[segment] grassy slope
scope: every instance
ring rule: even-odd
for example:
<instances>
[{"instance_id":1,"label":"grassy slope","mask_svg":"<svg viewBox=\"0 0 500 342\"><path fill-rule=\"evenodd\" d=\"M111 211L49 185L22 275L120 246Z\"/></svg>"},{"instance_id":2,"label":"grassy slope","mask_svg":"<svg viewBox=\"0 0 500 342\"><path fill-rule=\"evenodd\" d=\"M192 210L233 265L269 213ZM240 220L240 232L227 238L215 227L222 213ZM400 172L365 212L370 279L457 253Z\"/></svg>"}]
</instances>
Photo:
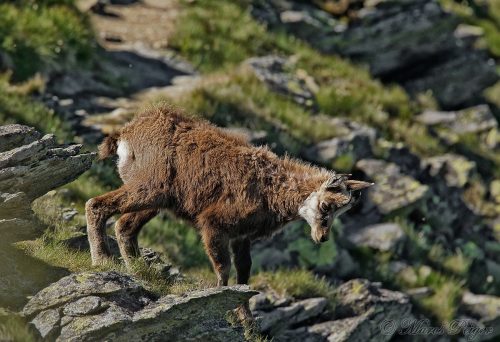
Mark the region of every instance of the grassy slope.
<instances>
[{"instance_id":1,"label":"grassy slope","mask_svg":"<svg viewBox=\"0 0 500 342\"><path fill-rule=\"evenodd\" d=\"M18 0L13 2L0 4L0 56L7 69L0 77L0 123L9 123L16 122L34 126L47 133L57 133L60 139L70 139L71 135L64 123L50 110L42 105L31 100L28 95L38 92L43 90L43 77L38 73L44 70L57 68L63 65L70 67L82 63L90 58L93 47L92 34L85 16L79 13L72 5L72 1L65 0L41 1ZM10 81L17 82L14 86Z\"/></svg>"}]
</instances>

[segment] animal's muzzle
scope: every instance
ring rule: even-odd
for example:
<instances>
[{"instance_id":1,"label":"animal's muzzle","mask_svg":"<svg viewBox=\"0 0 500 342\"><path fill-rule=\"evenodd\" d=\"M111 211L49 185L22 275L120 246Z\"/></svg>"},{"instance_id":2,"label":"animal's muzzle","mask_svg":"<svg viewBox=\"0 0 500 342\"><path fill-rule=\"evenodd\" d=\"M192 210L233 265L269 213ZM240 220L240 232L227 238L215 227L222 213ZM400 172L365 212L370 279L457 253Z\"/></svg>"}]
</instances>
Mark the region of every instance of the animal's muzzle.
<instances>
[{"instance_id":1,"label":"animal's muzzle","mask_svg":"<svg viewBox=\"0 0 500 342\"><path fill-rule=\"evenodd\" d=\"M329 240L329 235L324 235L320 238L320 242L325 242Z\"/></svg>"}]
</instances>

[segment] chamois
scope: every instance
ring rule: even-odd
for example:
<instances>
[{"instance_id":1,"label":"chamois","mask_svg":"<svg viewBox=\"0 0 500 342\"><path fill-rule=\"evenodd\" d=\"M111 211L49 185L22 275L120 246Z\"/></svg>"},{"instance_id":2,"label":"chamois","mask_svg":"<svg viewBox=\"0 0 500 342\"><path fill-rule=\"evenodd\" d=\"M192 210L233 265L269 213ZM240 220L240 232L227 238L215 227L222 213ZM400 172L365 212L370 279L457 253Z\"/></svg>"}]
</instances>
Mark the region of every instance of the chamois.
<instances>
[{"instance_id":1,"label":"chamois","mask_svg":"<svg viewBox=\"0 0 500 342\"><path fill-rule=\"evenodd\" d=\"M199 231L207 253L217 276L218 286L227 285L231 263L231 249L239 285L248 283L251 266L250 246L253 240L270 236L288 222L304 218L311 227L311 237L316 243L328 240L330 226L334 218L351 207L359 195L359 190L372 184L348 179L348 175L342 175L286 157L280 158L265 147L254 147L241 136L225 131L203 120L184 116L173 108L161 107L144 112L122 128L118 134L106 138L99 148L100 159L118 154L118 169L123 185L118 189L86 201L87 230L93 265L99 264L110 256L105 229L106 219L117 213L122 214L114 227L121 255L128 265L131 258L139 256L137 237L142 227L162 209L170 209L177 215L192 221Z\"/></svg>"}]
</instances>

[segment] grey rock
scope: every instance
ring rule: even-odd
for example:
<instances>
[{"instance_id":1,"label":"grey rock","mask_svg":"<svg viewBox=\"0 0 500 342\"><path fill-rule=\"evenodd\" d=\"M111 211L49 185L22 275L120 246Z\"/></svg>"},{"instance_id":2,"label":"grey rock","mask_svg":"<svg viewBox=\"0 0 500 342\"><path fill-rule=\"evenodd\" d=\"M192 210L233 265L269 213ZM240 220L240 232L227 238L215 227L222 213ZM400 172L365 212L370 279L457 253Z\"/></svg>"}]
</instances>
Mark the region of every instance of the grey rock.
<instances>
[{"instance_id":1,"label":"grey rock","mask_svg":"<svg viewBox=\"0 0 500 342\"><path fill-rule=\"evenodd\" d=\"M274 56L269 56L249 58L246 62L251 68L257 77L266 84L273 90L277 92L290 97L299 104L309 107L314 106L314 89L311 89L311 84L314 84L314 80L309 76L309 79L307 76L300 78L295 74L286 70L287 65L291 63L286 59L278 56Z\"/></svg>"},{"instance_id":2,"label":"grey rock","mask_svg":"<svg viewBox=\"0 0 500 342\"><path fill-rule=\"evenodd\" d=\"M416 120L429 126L436 126L445 128L459 135L470 133L479 133L497 128L498 124L488 105L477 105L479 106L472 107L457 111L444 112L428 110L416 117Z\"/></svg>"},{"instance_id":3,"label":"grey rock","mask_svg":"<svg viewBox=\"0 0 500 342\"><path fill-rule=\"evenodd\" d=\"M277 309L267 313L262 314L254 313L254 317L259 327L262 332L267 332L271 330L275 332L279 331L280 329L284 329L288 326L288 322L291 317L296 314L300 311L300 307L296 305L281 307Z\"/></svg>"},{"instance_id":4,"label":"grey rock","mask_svg":"<svg viewBox=\"0 0 500 342\"><path fill-rule=\"evenodd\" d=\"M43 136L33 128L21 125L10 125L0 126L0 230L2 234L2 240L0 244L0 250L4 251L2 258L8 263L9 267L0 267L0 278L5 279L0 288L0 301L20 305L26 301L25 297L28 293L38 290L41 283L60 275L60 270L54 270L53 275L47 274L40 276L39 272L43 270L48 273L48 267L40 267L39 263L35 261L28 262L25 257L19 257L18 253L12 253L10 244L22 240L31 239L41 232L42 223L34 214L31 207L34 200L51 190L72 181L89 168L94 157L94 153L79 153L80 145L74 145L64 146L58 145L53 135L47 135ZM40 278L34 281L34 277Z\"/></svg>"},{"instance_id":5,"label":"grey rock","mask_svg":"<svg viewBox=\"0 0 500 342\"><path fill-rule=\"evenodd\" d=\"M78 316L91 315L97 313L101 310L106 309L102 305L101 299L96 296L87 296L89 297L84 297L68 304L64 307L63 311L64 315L69 316Z\"/></svg>"},{"instance_id":6,"label":"grey rock","mask_svg":"<svg viewBox=\"0 0 500 342\"><path fill-rule=\"evenodd\" d=\"M276 308L281 307L289 306L293 302L293 298L289 297L285 297L280 295L273 291L263 292L253 297L249 301L249 306L252 311L270 311Z\"/></svg>"},{"instance_id":7,"label":"grey rock","mask_svg":"<svg viewBox=\"0 0 500 342\"><path fill-rule=\"evenodd\" d=\"M473 318L476 322L476 327L485 327L489 333L485 334L479 334L476 336L472 336L471 340L477 341L484 340L493 340L500 335L500 297L488 295L482 295L474 294L468 291L465 291L462 297L460 309L462 311Z\"/></svg>"},{"instance_id":8,"label":"grey rock","mask_svg":"<svg viewBox=\"0 0 500 342\"><path fill-rule=\"evenodd\" d=\"M409 176L402 174L398 166L392 163L388 163L382 160L370 159L362 159L356 163L356 168L362 171L371 179L376 183L368 191L368 196L370 200L382 214L386 214L418 204L428 193L428 187L422 184L413 178Z\"/></svg>"},{"instance_id":9,"label":"grey rock","mask_svg":"<svg viewBox=\"0 0 500 342\"><path fill-rule=\"evenodd\" d=\"M3 152L11 150L20 146L26 145L32 142L41 138L41 134L31 127L26 126L17 124L8 125L0 126L0 152Z\"/></svg>"},{"instance_id":10,"label":"grey rock","mask_svg":"<svg viewBox=\"0 0 500 342\"><path fill-rule=\"evenodd\" d=\"M135 298L126 304L132 309L141 307L141 300L147 300L151 295L132 277L114 272L107 272L97 273L85 272L87 273L72 274L59 280L45 288L33 296L25 306L22 311L24 316L30 317L45 309L57 307L61 307L66 304L84 297L91 296L100 296L130 298Z\"/></svg>"},{"instance_id":11,"label":"grey rock","mask_svg":"<svg viewBox=\"0 0 500 342\"><path fill-rule=\"evenodd\" d=\"M354 245L358 247L368 247L382 252L391 251L396 251L398 247L404 242L406 235L402 228L398 224L392 223L382 223L363 227L360 229L348 232L347 239Z\"/></svg>"},{"instance_id":12,"label":"grey rock","mask_svg":"<svg viewBox=\"0 0 500 342\"><path fill-rule=\"evenodd\" d=\"M382 311L386 309L396 308L400 318L410 313L411 306L408 296L403 293L380 288L380 283L371 283L365 279L354 279L342 284L338 287L336 292L337 298L336 314L340 317L345 317L364 314L369 306L377 307L377 311ZM387 318L397 313L388 311Z\"/></svg>"},{"instance_id":13,"label":"grey rock","mask_svg":"<svg viewBox=\"0 0 500 342\"><path fill-rule=\"evenodd\" d=\"M76 209L68 208L62 213L62 219L65 221L69 221L74 217L77 215L78 215L78 211Z\"/></svg>"},{"instance_id":14,"label":"grey rock","mask_svg":"<svg viewBox=\"0 0 500 342\"><path fill-rule=\"evenodd\" d=\"M443 175L448 187L457 187L462 188L469 180L470 176L476 167L475 163L462 156L454 154L443 154L445 155L435 156L422 160L421 164L421 168L427 171L431 177L435 177L439 175Z\"/></svg>"},{"instance_id":15,"label":"grey rock","mask_svg":"<svg viewBox=\"0 0 500 342\"><path fill-rule=\"evenodd\" d=\"M339 157L345 155L349 155L353 158L353 162L372 156L372 149L377 135L375 129L355 122L351 120L335 118L330 121L337 132L337 136L331 139L319 142L303 150L301 154L306 160L325 165L330 165Z\"/></svg>"},{"instance_id":16,"label":"grey rock","mask_svg":"<svg viewBox=\"0 0 500 342\"><path fill-rule=\"evenodd\" d=\"M305 341L309 342L324 341L390 341L395 331L382 331L380 327L382 322L387 319L397 322L411 317L411 305L408 296L399 292L382 289L379 284L373 283L363 279L355 279L340 285L337 291L337 304L334 321L331 315L317 316L312 322L308 320L302 324L296 324L283 330L271 331L271 335L275 341ZM293 319L293 315L284 320Z\"/></svg>"},{"instance_id":17,"label":"grey rock","mask_svg":"<svg viewBox=\"0 0 500 342\"><path fill-rule=\"evenodd\" d=\"M431 296L433 293L434 295L434 290L432 288L428 287L421 287L417 288L414 288L406 290L406 293L413 298L418 300L419 299L425 298Z\"/></svg>"},{"instance_id":18,"label":"grey rock","mask_svg":"<svg viewBox=\"0 0 500 342\"><path fill-rule=\"evenodd\" d=\"M328 304L328 300L322 297L305 299L295 302L288 306L279 307L269 312L265 312L255 311L254 316L259 328L262 332L268 332L273 335L278 336L280 332L295 325L300 324L311 319L319 316L326 308Z\"/></svg>"},{"instance_id":19,"label":"grey rock","mask_svg":"<svg viewBox=\"0 0 500 342\"><path fill-rule=\"evenodd\" d=\"M28 318L35 317L32 321L34 327L42 334L51 334L51 340L62 341L86 341L97 340L120 341L124 339L131 340L204 340L209 337L211 341L222 341L226 340L243 341L243 332L230 326L225 317L227 311L234 309L245 302L258 292L252 291L246 286L238 286L214 288L187 293L181 296L169 295L158 298L143 288L137 279L116 272L88 273L73 274L63 278L33 296L23 310L23 315Z\"/></svg>"},{"instance_id":20,"label":"grey rock","mask_svg":"<svg viewBox=\"0 0 500 342\"><path fill-rule=\"evenodd\" d=\"M321 297L317 298L310 298L302 300L295 304L302 306L302 310L293 318L292 324L299 324L309 320L310 319L319 316L326 308L328 304L328 299Z\"/></svg>"},{"instance_id":21,"label":"grey rock","mask_svg":"<svg viewBox=\"0 0 500 342\"><path fill-rule=\"evenodd\" d=\"M494 61L490 59L485 51L476 51L469 49L461 49L445 62L429 68L422 76L414 80L410 80L403 84L410 94L419 94L430 89L440 104L442 108L451 109L462 108L469 105L477 104L483 101L482 96L483 91L498 81L498 76L494 70L495 66Z\"/></svg>"},{"instance_id":22,"label":"grey rock","mask_svg":"<svg viewBox=\"0 0 500 342\"><path fill-rule=\"evenodd\" d=\"M272 301L266 293L259 293L259 294L252 297L249 301L249 306L251 311L268 311L274 308Z\"/></svg>"},{"instance_id":23,"label":"grey rock","mask_svg":"<svg viewBox=\"0 0 500 342\"><path fill-rule=\"evenodd\" d=\"M52 339L57 332L60 327L60 317L59 310L54 309L51 309L40 312L31 322L31 323L39 332L42 338L47 339Z\"/></svg>"}]
</instances>

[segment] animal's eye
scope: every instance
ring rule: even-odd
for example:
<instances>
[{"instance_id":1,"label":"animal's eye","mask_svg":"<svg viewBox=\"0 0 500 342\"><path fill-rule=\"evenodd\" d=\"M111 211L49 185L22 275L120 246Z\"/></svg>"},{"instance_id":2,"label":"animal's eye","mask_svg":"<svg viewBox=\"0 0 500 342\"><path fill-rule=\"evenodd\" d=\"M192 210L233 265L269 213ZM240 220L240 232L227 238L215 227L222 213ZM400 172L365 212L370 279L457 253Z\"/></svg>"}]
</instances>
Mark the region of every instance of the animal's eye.
<instances>
[{"instance_id":1,"label":"animal's eye","mask_svg":"<svg viewBox=\"0 0 500 342\"><path fill-rule=\"evenodd\" d=\"M322 226L327 226L328 224L328 216L323 216L321 222Z\"/></svg>"},{"instance_id":2,"label":"animal's eye","mask_svg":"<svg viewBox=\"0 0 500 342\"><path fill-rule=\"evenodd\" d=\"M330 211L330 204L329 204L325 202L321 202L320 207L320 211L323 213L328 213L326 212Z\"/></svg>"}]
</instances>

